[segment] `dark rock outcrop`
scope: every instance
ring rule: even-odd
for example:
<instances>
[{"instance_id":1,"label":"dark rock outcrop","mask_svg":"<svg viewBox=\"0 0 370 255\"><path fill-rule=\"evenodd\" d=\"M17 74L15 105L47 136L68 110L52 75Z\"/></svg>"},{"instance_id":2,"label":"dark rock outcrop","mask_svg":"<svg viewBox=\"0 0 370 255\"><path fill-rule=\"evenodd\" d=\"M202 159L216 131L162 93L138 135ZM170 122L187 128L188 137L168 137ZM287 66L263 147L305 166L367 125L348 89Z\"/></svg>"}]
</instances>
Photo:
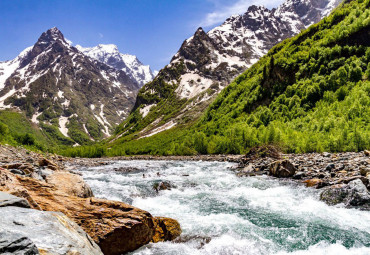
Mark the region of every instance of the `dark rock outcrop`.
<instances>
[{"instance_id":1,"label":"dark rock outcrop","mask_svg":"<svg viewBox=\"0 0 370 255\"><path fill-rule=\"evenodd\" d=\"M332 186L324 190L320 195L320 199L330 205L334 205L342 203L347 207L357 207L361 206L362 209L370 210L370 193L366 187L360 179L356 179L346 184L341 184Z\"/></svg>"}]
</instances>

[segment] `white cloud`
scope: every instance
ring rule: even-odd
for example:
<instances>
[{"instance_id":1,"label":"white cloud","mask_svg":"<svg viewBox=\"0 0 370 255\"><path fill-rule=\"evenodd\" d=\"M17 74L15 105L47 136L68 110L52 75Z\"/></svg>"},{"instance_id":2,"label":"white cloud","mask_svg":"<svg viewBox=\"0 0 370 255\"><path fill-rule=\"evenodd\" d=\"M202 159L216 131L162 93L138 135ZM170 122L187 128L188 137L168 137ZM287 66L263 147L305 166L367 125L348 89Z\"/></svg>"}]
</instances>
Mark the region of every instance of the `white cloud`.
<instances>
[{"instance_id":1,"label":"white cloud","mask_svg":"<svg viewBox=\"0 0 370 255\"><path fill-rule=\"evenodd\" d=\"M220 4L220 1L216 1L212 1L215 6L215 11L208 13L199 26L206 27L217 25L221 23L231 16L235 14L242 14L247 11L249 6L254 5L265 6L269 8L276 7L285 0L238 0L232 4L227 6L224 4Z\"/></svg>"},{"instance_id":2,"label":"white cloud","mask_svg":"<svg viewBox=\"0 0 370 255\"><path fill-rule=\"evenodd\" d=\"M99 33L99 37L102 38L105 36L101 33Z\"/></svg>"}]
</instances>

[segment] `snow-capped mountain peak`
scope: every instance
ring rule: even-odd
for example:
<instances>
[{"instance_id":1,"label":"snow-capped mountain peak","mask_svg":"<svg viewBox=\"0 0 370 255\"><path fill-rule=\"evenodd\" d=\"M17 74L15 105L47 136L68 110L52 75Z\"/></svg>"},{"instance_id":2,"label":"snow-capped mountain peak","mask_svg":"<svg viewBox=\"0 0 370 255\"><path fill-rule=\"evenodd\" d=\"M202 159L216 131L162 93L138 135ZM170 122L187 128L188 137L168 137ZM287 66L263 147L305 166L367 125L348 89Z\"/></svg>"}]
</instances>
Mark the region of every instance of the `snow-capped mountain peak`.
<instances>
[{"instance_id":1,"label":"snow-capped mountain peak","mask_svg":"<svg viewBox=\"0 0 370 255\"><path fill-rule=\"evenodd\" d=\"M236 77L254 64L274 46L285 39L294 36L313 23L316 23L329 14L331 10L337 6L341 0L288 0L276 9L268 9L262 6L251 5L244 14L231 16L221 25L206 33L202 28L198 28L193 36L184 41L180 48L166 67L161 70L154 80L143 87L138 95L134 109L139 108L144 118L152 118L147 116L156 116L151 125L145 128L145 132L151 129L156 130L157 126L161 119L167 119L168 123L183 123L185 118L192 120L201 114L203 108L226 86ZM173 112L164 111L156 106L167 100L187 100L186 106L181 103L184 108L180 111L176 108ZM165 88L169 91L164 91L164 83L169 85Z\"/></svg>"},{"instance_id":2,"label":"snow-capped mountain peak","mask_svg":"<svg viewBox=\"0 0 370 255\"><path fill-rule=\"evenodd\" d=\"M41 46L45 48L52 44L56 42L59 42L68 47L71 45L65 40L64 36L57 27L53 27L42 34L38 40L36 44L37 46Z\"/></svg>"},{"instance_id":3,"label":"snow-capped mountain peak","mask_svg":"<svg viewBox=\"0 0 370 255\"><path fill-rule=\"evenodd\" d=\"M86 55L110 66L118 70L122 70L138 82L141 86L150 81L155 77L153 73L148 65L144 65L140 62L136 56L128 54L124 54L120 53L117 46L113 44L99 44L98 46L86 48L79 45L76 46L77 49Z\"/></svg>"},{"instance_id":4,"label":"snow-capped mountain peak","mask_svg":"<svg viewBox=\"0 0 370 255\"><path fill-rule=\"evenodd\" d=\"M132 107L139 87L138 83L122 70L118 70L87 56L68 43L61 32L56 28L52 28L42 34L34 45L21 52L19 56L10 61L0 62L0 109L10 108L24 111L31 121L42 126L48 125L49 129L59 129L60 133L77 141L84 136L83 141L91 139L98 139L109 135L115 125L123 121ZM115 47L104 47L111 50Z\"/></svg>"}]
</instances>

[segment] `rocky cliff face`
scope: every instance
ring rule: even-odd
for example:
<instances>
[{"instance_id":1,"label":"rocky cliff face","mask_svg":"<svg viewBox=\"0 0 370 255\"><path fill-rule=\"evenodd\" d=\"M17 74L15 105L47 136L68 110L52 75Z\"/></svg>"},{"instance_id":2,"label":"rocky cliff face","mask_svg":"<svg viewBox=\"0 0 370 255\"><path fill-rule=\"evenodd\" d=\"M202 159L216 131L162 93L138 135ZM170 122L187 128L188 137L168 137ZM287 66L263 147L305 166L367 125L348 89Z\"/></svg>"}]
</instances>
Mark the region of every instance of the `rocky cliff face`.
<instances>
[{"instance_id":1,"label":"rocky cliff face","mask_svg":"<svg viewBox=\"0 0 370 255\"><path fill-rule=\"evenodd\" d=\"M105 45L100 43L97 47L85 48L79 45L76 46L76 48L86 55L90 57L108 65L118 70L122 70L123 71L134 80L141 86L149 82L154 79L154 74L150 68L150 66L142 64L136 56L128 54L123 54L119 52L117 46L112 44Z\"/></svg>"},{"instance_id":2,"label":"rocky cliff face","mask_svg":"<svg viewBox=\"0 0 370 255\"><path fill-rule=\"evenodd\" d=\"M137 92L140 86L132 77L122 70L118 70L85 55L66 41L62 33L56 28L52 28L41 35L35 45L24 50L18 57L13 60L0 63L0 108L24 111L31 120L53 136L58 137L67 143L77 143L82 144L92 139L99 139L110 134L116 124L120 123L129 113L134 103Z\"/></svg>"},{"instance_id":3,"label":"rocky cliff face","mask_svg":"<svg viewBox=\"0 0 370 255\"><path fill-rule=\"evenodd\" d=\"M319 21L333 10L341 1L337 0L288 0L276 9L270 10L260 6L252 6L242 15L235 15L230 17L221 25L207 32L200 27L193 36L185 41L168 66L161 70L154 80L143 87L140 91L134 109L139 109L141 116L146 119L146 123L153 123L142 134L151 135L153 130L161 125L166 129L184 121L196 119L213 98L238 75L250 67L271 48L279 42L295 35L310 25ZM167 123L163 123L161 119L167 119ZM163 126L171 121L171 125Z\"/></svg>"}]
</instances>

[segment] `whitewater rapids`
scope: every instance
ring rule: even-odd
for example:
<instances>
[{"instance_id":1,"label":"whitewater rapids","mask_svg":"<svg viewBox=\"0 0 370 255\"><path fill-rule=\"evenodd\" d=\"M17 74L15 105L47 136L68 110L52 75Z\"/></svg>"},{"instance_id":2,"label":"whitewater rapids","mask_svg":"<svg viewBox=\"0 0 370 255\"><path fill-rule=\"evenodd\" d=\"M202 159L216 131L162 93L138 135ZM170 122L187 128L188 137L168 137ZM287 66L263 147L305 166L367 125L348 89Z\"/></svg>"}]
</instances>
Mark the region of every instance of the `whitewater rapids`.
<instances>
[{"instance_id":1,"label":"whitewater rapids","mask_svg":"<svg viewBox=\"0 0 370 255\"><path fill-rule=\"evenodd\" d=\"M370 212L353 209L347 209L340 206L329 206L319 200L319 191L288 180L282 181L265 176L257 177L237 177L231 169L233 163L170 161L112 161L110 165L80 169L86 182L90 185L96 197L122 201L148 211L154 216L162 216L174 218L180 222L183 232L179 241L149 244L132 253L137 255L162 254L194 255L201 254L213 255L284 254L302 255L309 254L323 254L328 255L351 254L355 255L370 254ZM153 189L154 185L164 181L173 184L172 190L163 190L158 193ZM129 172L122 171L122 168L132 168Z\"/></svg>"}]
</instances>

